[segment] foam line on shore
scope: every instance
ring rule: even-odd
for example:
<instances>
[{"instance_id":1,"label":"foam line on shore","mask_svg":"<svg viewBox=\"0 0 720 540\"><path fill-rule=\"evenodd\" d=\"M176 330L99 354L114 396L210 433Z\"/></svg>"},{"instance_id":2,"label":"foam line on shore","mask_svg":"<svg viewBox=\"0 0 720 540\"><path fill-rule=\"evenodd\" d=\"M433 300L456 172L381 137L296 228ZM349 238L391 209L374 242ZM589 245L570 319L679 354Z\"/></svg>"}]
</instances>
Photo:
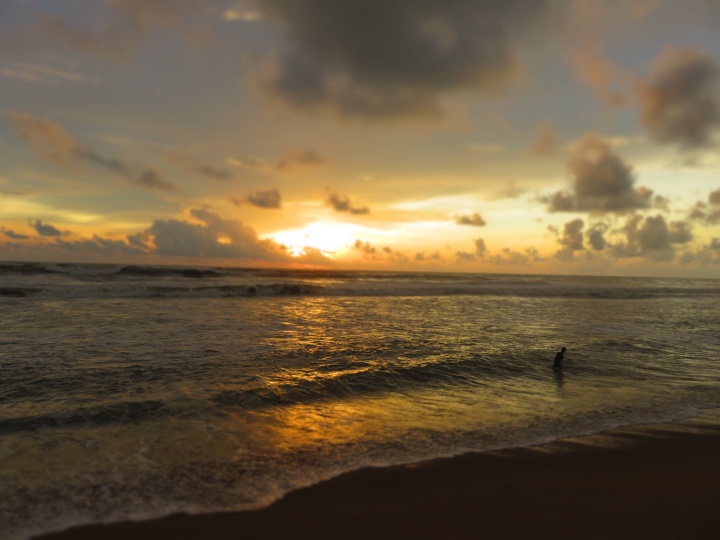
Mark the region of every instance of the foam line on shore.
<instances>
[{"instance_id":1,"label":"foam line on shore","mask_svg":"<svg viewBox=\"0 0 720 540\"><path fill-rule=\"evenodd\" d=\"M92 538L131 538L138 540L170 536L179 539L202 538L285 538L289 536L323 538L387 538L488 537L517 538L550 533L556 538L619 538L642 537L665 538L716 538L720 525L714 507L720 496L720 409L709 410L694 418L672 423L625 427L593 435L563 439L533 447L470 454L409 465L358 470L291 492L269 507L260 510L198 515L176 515L148 521L84 526L40 537L44 540L80 540Z\"/></svg>"}]
</instances>

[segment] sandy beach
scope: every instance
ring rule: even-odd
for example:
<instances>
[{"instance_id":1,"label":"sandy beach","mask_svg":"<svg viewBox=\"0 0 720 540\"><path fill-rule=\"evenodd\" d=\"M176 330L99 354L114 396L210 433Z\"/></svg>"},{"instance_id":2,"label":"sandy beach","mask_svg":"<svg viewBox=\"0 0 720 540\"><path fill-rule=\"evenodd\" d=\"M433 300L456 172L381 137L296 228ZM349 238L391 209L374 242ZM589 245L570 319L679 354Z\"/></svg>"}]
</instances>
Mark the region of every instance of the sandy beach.
<instances>
[{"instance_id":1,"label":"sandy beach","mask_svg":"<svg viewBox=\"0 0 720 540\"><path fill-rule=\"evenodd\" d=\"M145 522L87 526L41 537L45 540L194 538L526 538L534 536L556 538L659 538L707 539L720 537L720 516L717 511L720 494L720 414L715 410L681 423L625 428L606 433L558 441L532 448L466 455L407 466L359 470L291 493L270 507L256 511L189 516L177 515Z\"/></svg>"}]
</instances>

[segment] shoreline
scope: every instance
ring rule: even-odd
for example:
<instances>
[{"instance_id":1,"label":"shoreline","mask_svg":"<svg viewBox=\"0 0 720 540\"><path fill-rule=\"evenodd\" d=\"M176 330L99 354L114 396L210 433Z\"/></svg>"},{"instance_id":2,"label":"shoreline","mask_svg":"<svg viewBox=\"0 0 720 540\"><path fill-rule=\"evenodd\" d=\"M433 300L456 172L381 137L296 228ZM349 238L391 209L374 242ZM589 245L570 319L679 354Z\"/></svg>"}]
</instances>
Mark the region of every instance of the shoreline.
<instances>
[{"instance_id":1,"label":"shoreline","mask_svg":"<svg viewBox=\"0 0 720 540\"><path fill-rule=\"evenodd\" d=\"M710 409L691 419L671 423L626 427L592 435L562 439L538 446L468 454L407 465L356 470L291 492L268 507L256 510L192 515L178 514L147 521L86 525L35 537L40 540L126 539L141 540L170 536L176 539L275 538L526 538L537 534L563 538L720 538L720 521L716 509L720 496L720 409Z\"/></svg>"}]
</instances>

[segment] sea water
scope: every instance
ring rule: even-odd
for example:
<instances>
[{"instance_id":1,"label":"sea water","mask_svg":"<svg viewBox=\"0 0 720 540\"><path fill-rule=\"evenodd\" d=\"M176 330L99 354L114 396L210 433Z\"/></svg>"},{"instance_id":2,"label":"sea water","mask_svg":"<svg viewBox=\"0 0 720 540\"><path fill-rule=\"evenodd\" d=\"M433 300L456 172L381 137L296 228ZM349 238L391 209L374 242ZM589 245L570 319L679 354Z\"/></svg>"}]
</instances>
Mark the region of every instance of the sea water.
<instances>
[{"instance_id":1,"label":"sea water","mask_svg":"<svg viewBox=\"0 0 720 540\"><path fill-rule=\"evenodd\" d=\"M720 404L720 281L702 280L196 268L1 263L0 268L0 537L16 539L79 524L154 517L182 511L195 513L256 508L268 504L289 491L358 468L406 463L469 452L531 445L620 426L684 418ZM562 345L568 348L563 373L551 370L553 355Z\"/></svg>"}]
</instances>

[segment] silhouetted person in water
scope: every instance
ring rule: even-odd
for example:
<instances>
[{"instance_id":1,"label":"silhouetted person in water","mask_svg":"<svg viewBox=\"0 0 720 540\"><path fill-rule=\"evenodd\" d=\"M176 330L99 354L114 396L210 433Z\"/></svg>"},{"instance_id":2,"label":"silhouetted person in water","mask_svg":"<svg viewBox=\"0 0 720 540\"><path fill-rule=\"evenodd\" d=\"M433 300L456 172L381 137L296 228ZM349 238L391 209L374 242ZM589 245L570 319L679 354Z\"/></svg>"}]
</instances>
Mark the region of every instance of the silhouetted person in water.
<instances>
[{"instance_id":1,"label":"silhouetted person in water","mask_svg":"<svg viewBox=\"0 0 720 540\"><path fill-rule=\"evenodd\" d=\"M562 366L563 362L564 354L566 352L566 348L562 347L560 352L556 353L554 360L553 366L552 366L554 370L562 370Z\"/></svg>"}]
</instances>

